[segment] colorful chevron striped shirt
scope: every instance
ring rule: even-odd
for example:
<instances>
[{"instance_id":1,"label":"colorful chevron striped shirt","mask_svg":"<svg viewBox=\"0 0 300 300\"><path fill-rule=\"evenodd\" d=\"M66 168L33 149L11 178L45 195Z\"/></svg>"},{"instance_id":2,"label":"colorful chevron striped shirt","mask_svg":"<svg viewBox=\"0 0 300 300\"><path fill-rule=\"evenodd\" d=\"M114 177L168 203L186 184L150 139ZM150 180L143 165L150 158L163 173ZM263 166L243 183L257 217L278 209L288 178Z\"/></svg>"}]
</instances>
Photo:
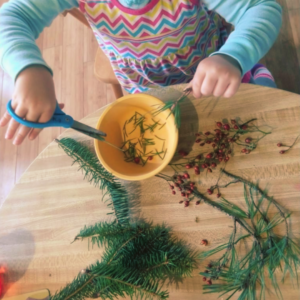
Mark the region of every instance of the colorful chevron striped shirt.
<instances>
[{"instance_id":1,"label":"colorful chevron striped shirt","mask_svg":"<svg viewBox=\"0 0 300 300\"><path fill-rule=\"evenodd\" d=\"M131 9L123 6L116 0L104 0L100 1L86 0L79 5L89 22L100 46L109 58L115 73L122 86L130 93L141 92L160 85L164 86L187 82L191 80L200 61L216 51L224 44L227 36L226 30L219 15L210 11L197 0L153 0L140 9Z\"/></svg>"}]
</instances>

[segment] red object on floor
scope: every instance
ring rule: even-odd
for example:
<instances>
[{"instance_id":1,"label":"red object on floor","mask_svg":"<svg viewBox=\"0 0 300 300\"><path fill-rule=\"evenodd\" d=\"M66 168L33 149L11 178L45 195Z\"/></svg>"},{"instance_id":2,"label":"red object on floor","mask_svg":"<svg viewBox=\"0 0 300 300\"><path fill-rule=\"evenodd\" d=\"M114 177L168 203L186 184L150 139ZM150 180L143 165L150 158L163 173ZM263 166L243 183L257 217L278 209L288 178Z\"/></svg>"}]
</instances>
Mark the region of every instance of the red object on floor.
<instances>
[{"instance_id":1,"label":"red object on floor","mask_svg":"<svg viewBox=\"0 0 300 300\"><path fill-rule=\"evenodd\" d=\"M4 295L2 295L4 291L4 275L5 271L6 271L4 267L0 266L0 298Z\"/></svg>"}]
</instances>

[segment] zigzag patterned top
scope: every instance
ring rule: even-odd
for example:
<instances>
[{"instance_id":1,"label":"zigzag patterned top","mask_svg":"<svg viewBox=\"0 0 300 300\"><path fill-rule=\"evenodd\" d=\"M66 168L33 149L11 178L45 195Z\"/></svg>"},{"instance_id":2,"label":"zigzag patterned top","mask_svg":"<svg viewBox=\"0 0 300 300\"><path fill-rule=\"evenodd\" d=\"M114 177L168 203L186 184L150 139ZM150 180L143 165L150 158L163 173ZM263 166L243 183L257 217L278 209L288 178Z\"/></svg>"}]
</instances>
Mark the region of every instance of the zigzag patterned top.
<instances>
[{"instance_id":1,"label":"zigzag patterned top","mask_svg":"<svg viewBox=\"0 0 300 300\"><path fill-rule=\"evenodd\" d=\"M192 78L200 61L219 49L224 43L227 37L227 33L220 17L215 13L207 10L205 6L197 0L152 0L143 9L135 10L123 7L117 0L86 0L80 3L80 9L84 13L92 28L99 44L110 60L116 76L123 87L130 93L142 92L150 88L189 82Z\"/></svg>"}]
</instances>

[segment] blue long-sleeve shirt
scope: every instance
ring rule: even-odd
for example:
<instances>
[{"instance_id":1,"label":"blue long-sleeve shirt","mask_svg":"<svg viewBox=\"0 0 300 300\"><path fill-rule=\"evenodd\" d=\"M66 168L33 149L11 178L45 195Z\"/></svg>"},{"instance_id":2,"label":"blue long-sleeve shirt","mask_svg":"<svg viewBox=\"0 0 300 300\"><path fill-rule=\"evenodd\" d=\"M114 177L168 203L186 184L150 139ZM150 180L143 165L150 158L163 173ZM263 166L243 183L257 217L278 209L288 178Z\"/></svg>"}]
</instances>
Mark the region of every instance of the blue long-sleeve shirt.
<instances>
[{"instance_id":1,"label":"blue long-sleeve shirt","mask_svg":"<svg viewBox=\"0 0 300 300\"><path fill-rule=\"evenodd\" d=\"M51 22L62 12L78 6L78 0L13 0L3 5L0 10L0 62L1 66L12 78L16 78L19 73L27 67L31 65L43 65L51 71L51 69L43 59L40 51L35 42L39 35L45 27L50 26ZM204 1L208 9L215 11L225 18L227 22L234 25L235 29L221 49L212 55L219 54L223 54L234 58L239 64L244 75L258 61L265 55L275 41L281 26L281 7L277 4L275 0L206 0ZM148 0L140 0L136 3L138 7L145 4ZM125 5L130 1L137 1L135 0L120 0L121 4Z\"/></svg>"}]
</instances>

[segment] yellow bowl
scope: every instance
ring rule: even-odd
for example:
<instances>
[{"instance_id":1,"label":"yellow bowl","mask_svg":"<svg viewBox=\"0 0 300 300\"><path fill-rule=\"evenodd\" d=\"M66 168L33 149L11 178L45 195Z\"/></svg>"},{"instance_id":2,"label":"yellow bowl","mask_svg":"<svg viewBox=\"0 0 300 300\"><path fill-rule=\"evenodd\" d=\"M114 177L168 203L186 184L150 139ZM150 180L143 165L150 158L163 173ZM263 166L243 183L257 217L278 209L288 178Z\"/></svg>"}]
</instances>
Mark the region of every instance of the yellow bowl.
<instances>
[{"instance_id":1,"label":"yellow bowl","mask_svg":"<svg viewBox=\"0 0 300 300\"><path fill-rule=\"evenodd\" d=\"M165 139L164 145L158 145L162 140L157 140L157 147L164 147L167 151L162 161L158 156L154 156L153 160L147 162L144 166L125 161L123 152L111 146L106 143L95 140L95 148L98 158L104 167L115 176L122 179L134 181L147 179L159 173L166 167L173 157L175 153L178 141L178 131L176 127L173 114L169 115L170 111L167 110L154 117L156 121L160 121L161 124L166 123L163 128L159 131L159 139ZM123 144L123 127L126 121L130 119L137 111L143 115L150 112L158 105L160 106L164 104L160 99L144 94L133 94L122 97L106 108L100 117L97 124L96 128L107 134L106 141L119 147Z\"/></svg>"}]
</instances>

